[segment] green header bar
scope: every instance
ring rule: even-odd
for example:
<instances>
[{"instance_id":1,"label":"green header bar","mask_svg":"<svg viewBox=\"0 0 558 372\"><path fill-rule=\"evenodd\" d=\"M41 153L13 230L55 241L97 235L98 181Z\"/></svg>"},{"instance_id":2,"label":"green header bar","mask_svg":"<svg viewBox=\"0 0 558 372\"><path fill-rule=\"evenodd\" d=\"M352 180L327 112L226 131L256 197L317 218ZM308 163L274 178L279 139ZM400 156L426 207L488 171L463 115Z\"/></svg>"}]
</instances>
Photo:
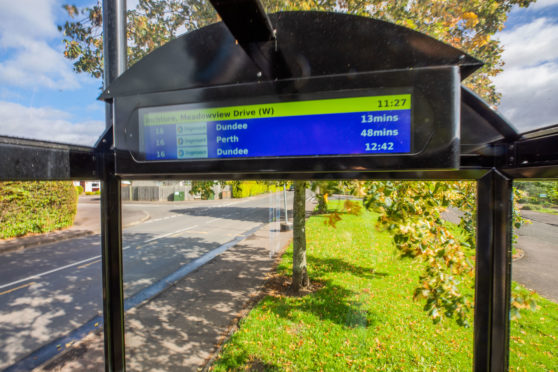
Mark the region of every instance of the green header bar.
<instances>
[{"instance_id":1,"label":"green header bar","mask_svg":"<svg viewBox=\"0 0 558 372\"><path fill-rule=\"evenodd\" d=\"M400 110L409 110L411 106L411 95L406 93L401 95L391 95L364 97L329 99L248 105L201 109L180 109L176 106L169 107L169 111L148 112L143 115L143 126L152 126L172 124L215 121L280 117L346 113Z\"/></svg>"}]
</instances>

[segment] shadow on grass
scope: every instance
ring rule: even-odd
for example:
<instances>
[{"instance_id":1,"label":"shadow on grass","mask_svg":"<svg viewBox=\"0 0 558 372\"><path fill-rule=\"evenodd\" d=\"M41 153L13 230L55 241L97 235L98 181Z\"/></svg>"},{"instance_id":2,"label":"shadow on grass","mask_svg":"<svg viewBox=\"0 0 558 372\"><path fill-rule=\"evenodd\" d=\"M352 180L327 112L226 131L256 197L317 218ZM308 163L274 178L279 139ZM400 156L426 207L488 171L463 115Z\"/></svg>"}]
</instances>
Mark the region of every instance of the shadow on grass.
<instances>
[{"instance_id":1,"label":"shadow on grass","mask_svg":"<svg viewBox=\"0 0 558 372\"><path fill-rule=\"evenodd\" d=\"M353 328L374 326L379 320L378 316L366 310L366 301L370 291L356 292L338 284L333 284L331 280L321 280L327 273L348 273L365 279L376 279L386 277L387 273L376 272L372 269L352 264L338 258L321 258L309 255L308 261L311 268L310 277L323 283L324 287L310 295L290 300L284 298L269 308L282 318L293 319L293 314L299 311L313 314L323 320L327 320L343 326Z\"/></svg>"},{"instance_id":2,"label":"shadow on grass","mask_svg":"<svg viewBox=\"0 0 558 372\"><path fill-rule=\"evenodd\" d=\"M310 313L317 317L323 321L330 321L339 325L351 328L364 328L375 325L378 321L377 317L365 309L363 301L357 301L352 299L357 293L338 285L334 285L327 281L325 287L311 295L290 300L288 301L284 298L274 305L270 306L270 310L277 314L278 316L295 321L296 313L299 312Z\"/></svg>"},{"instance_id":3,"label":"shadow on grass","mask_svg":"<svg viewBox=\"0 0 558 372\"><path fill-rule=\"evenodd\" d=\"M323 276L325 274L333 272L341 273L345 272L362 278L375 279L388 276L389 274L381 272L377 272L373 269L352 264L338 258L322 258L310 255L307 256L312 275L319 277Z\"/></svg>"}]
</instances>

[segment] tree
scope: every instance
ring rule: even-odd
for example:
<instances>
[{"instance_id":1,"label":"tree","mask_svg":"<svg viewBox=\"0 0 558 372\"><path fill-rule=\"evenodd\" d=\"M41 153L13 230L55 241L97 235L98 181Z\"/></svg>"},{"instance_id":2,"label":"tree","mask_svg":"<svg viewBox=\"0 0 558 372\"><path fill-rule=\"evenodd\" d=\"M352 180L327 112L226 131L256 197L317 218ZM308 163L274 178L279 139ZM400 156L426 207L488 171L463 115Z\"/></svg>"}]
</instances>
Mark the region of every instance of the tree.
<instances>
[{"instance_id":1,"label":"tree","mask_svg":"<svg viewBox=\"0 0 558 372\"><path fill-rule=\"evenodd\" d=\"M318 203L317 210L318 208L318 213L327 213L328 209L328 196L340 191L340 181L315 181L310 183L310 189L315 193Z\"/></svg>"},{"instance_id":2,"label":"tree","mask_svg":"<svg viewBox=\"0 0 558 372\"><path fill-rule=\"evenodd\" d=\"M377 227L389 230L393 235L393 241L401 256L416 259L422 262L423 271L414 294L415 299L425 299L425 309L436 323L447 317L455 317L458 324L468 326L467 316L473 305L472 297L467 294L466 288L473 286L476 224L476 183L471 181L451 182L408 182L376 181L368 184L368 191L365 201L365 206L380 213ZM455 235L460 231L452 232L443 221L442 214L449 206L460 209L463 213L460 223L462 237ZM521 308L536 308L536 304L532 296L525 296L513 293L511 306L512 316L517 317ZM514 228L519 228L525 221L518 212L519 208L515 205L513 219Z\"/></svg>"},{"instance_id":3,"label":"tree","mask_svg":"<svg viewBox=\"0 0 558 372\"><path fill-rule=\"evenodd\" d=\"M312 0L291 1L287 0L263 0L264 5L269 12L284 10L316 10L341 12L382 19L420 31L465 51L485 62L485 66L466 81L467 85L491 104L498 104L500 97L490 79L501 71L503 64L501 56L503 50L498 40L491 38L495 33L503 29L508 13L515 4L526 8L533 0L492 0L482 1L470 0L424 1L343 0L339 1L327 0L320 1ZM136 8L127 13L128 57L130 66L148 53L176 37L179 32L192 30L217 21L218 17L210 4L203 0L194 0L186 2L179 0L140 0ZM65 56L74 61L74 69L78 72L88 73L97 78L102 75L102 13L99 5L87 8L79 9L73 5L63 6L72 19L58 28L64 32Z\"/></svg>"},{"instance_id":4,"label":"tree","mask_svg":"<svg viewBox=\"0 0 558 372\"><path fill-rule=\"evenodd\" d=\"M294 181L293 221L293 271L291 288L296 294L301 288L308 287L309 283L309 279L307 267L306 252L306 229L305 231L306 209L305 205L306 197L306 188L307 186L305 181Z\"/></svg>"},{"instance_id":5,"label":"tree","mask_svg":"<svg viewBox=\"0 0 558 372\"><path fill-rule=\"evenodd\" d=\"M127 51L128 63L129 67L155 49L165 44L176 37L179 33L193 30L218 21L218 17L212 6L207 1L193 0L188 1L176 0L139 0L137 7L127 12L127 30L128 46ZM79 9L74 5L63 5L71 20L57 27L64 35L64 56L73 61L74 70L79 73L86 73L96 78L100 78L103 73L102 7L98 4L91 7L86 7Z\"/></svg>"},{"instance_id":6,"label":"tree","mask_svg":"<svg viewBox=\"0 0 558 372\"><path fill-rule=\"evenodd\" d=\"M200 180L196 180L191 182L191 188L189 192L191 195L195 195L199 194L203 200L213 199L215 194L213 187L219 184L217 181L209 181L211 180L204 181Z\"/></svg>"},{"instance_id":7,"label":"tree","mask_svg":"<svg viewBox=\"0 0 558 372\"><path fill-rule=\"evenodd\" d=\"M502 70L502 48L498 40L491 38L495 33L503 29L508 13L514 5L526 7L534 0L457 0L435 1L417 0L411 1L357 0L303 0L299 1L281 0L263 0L264 6L270 12L285 10L317 10L341 12L382 19L420 31L459 48L485 62L482 69L467 79L465 84L491 104L496 105L500 98L491 79ZM146 54L175 37L179 31L188 31L216 21L217 16L208 2L201 0L184 2L180 0L140 0L136 9L128 12L128 57L130 66ZM100 6L81 9L68 5L64 6L72 20L59 28L65 35L65 56L74 61L74 69L99 78L102 74L102 37L100 30L102 22ZM450 295L449 307L459 314L465 304L449 290L445 290L438 299L434 300L435 305L446 300L444 296ZM440 277L444 270L468 271L460 264L452 264L445 268L441 267L430 270L429 278ZM443 257L448 258L447 254L461 255L450 240L445 238L438 243L448 246L448 250L438 251ZM396 202L394 206L412 211L411 200ZM398 219L400 236L403 240L408 236L405 232L405 219ZM438 192L451 194L443 185L427 184L427 190L433 187ZM300 203L294 205L294 215L301 216L304 212L304 205ZM381 200L369 193L369 207L377 201L381 203L391 198ZM439 224L438 212L434 212L433 223ZM386 210L393 210L393 216L404 210L397 211L388 205ZM391 191L396 195L406 197L395 188ZM431 197L426 203L432 203ZM439 264L437 258L433 264Z\"/></svg>"}]
</instances>

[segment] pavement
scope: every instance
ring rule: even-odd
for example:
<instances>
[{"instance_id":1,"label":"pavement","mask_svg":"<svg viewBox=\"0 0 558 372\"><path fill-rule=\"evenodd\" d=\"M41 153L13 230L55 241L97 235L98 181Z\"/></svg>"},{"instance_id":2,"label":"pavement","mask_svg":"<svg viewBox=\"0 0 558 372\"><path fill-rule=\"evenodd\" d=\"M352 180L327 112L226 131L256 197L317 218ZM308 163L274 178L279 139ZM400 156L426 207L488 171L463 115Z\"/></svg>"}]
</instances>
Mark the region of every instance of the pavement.
<instances>
[{"instance_id":1,"label":"pavement","mask_svg":"<svg viewBox=\"0 0 558 372\"><path fill-rule=\"evenodd\" d=\"M38 246L100 233L101 226L100 221L99 196L79 196L77 211L73 226L66 229L51 232L43 234L30 235L11 239L0 240L0 254L26 249ZM126 208L126 204L123 204L122 223L124 228L132 226L136 224L144 222L150 218L149 214L145 209L131 208Z\"/></svg>"},{"instance_id":2,"label":"pavement","mask_svg":"<svg viewBox=\"0 0 558 372\"><path fill-rule=\"evenodd\" d=\"M137 371L197 371L206 366L216 355L223 344L234 331L238 323L264 294L264 284L277 265L283 251L292 239L292 231L281 232L277 223L269 223L239 243L230 248L154 297L127 311L125 315L126 369ZM77 370L104 371L103 334L100 329L72 345L58 355L33 371L73 371ZM315 207L307 201L308 211Z\"/></svg>"}]
</instances>

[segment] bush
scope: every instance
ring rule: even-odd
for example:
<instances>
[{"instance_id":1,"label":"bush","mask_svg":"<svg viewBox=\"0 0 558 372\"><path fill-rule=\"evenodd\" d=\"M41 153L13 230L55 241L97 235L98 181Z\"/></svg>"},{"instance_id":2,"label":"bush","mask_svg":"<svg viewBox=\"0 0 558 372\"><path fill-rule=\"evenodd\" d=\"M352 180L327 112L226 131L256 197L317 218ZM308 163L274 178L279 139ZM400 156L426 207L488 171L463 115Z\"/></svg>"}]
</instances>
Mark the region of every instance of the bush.
<instances>
[{"instance_id":1,"label":"bush","mask_svg":"<svg viewBox=\"0 0 558 372\"><path fill-rule=\"evenodd\" d=\"M233 181L231 184L233 198L242 198L261 194L269 192L273 192L278 191L277 185L273 184L264 183L253 181L246 181L242 182L238 181Z\"/></svg>"},{"instance_id":2,"label":"bush","mask_svg":"<svg viewBox=\"0 0 558 372\"><path fill-rule=\"evenodd\" d=\"M191 186L191 190L188 192L192 195L200 195L202 200L214 200L214 193L213 186L217 183L214 181L206 181L200 180L202 181L192 181Z\"/></svg>"},{"instance_id":3,"label":"bush","mask_svg":"<svg viewBox=\"0 0 558 372\"><path fill-rule=\"evenodd\" d=\"M72 225L77 209L77 194L72 182L64 181L35 182L0 182L0 238L4 239L24 235L28 233L42 233L66 227Z\"/></svg>"},{"instance_id":4,"label":"bush","mask_svg":"<svg viewBox=\"0 0 558 372\"><path fill-rule=\"evenodd\" d=\"M75 186L76 190L76 192L78 196L84 193L84 190L82 186L78 185L79 186Z\"/></svg>"}]
</instances>

